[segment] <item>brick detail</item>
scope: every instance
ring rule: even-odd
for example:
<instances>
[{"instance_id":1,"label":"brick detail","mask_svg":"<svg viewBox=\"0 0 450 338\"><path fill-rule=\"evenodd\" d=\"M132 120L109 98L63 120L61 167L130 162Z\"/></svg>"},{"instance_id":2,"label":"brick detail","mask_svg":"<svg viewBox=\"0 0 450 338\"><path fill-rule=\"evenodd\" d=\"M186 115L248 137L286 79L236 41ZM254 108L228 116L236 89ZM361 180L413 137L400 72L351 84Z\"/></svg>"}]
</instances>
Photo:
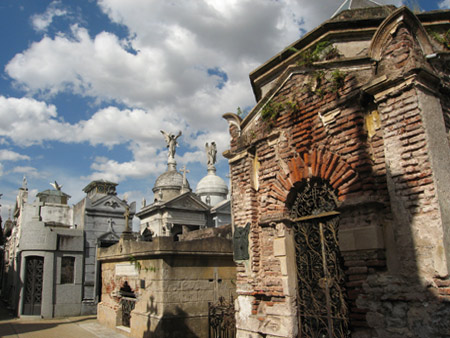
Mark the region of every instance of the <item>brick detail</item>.
<instances>
[{"instance_id":1,"label":"brick detail","mask_svg":"<svg viewBox=\"0 0 450 338\"><path fill-rule=\"evenodd\" d=\"M355 170L341 157L322 148L318 148L294 157L289 160L287 165L289 173L279 169L276 179L270 186L271 196L282 203L286 202L287 196L294 183L306 179L314 177L319 177L329 181L332 186L338 191L339 198L343 198L343 192L356 182L358 176Z\"/></svg>"}]
</instances>

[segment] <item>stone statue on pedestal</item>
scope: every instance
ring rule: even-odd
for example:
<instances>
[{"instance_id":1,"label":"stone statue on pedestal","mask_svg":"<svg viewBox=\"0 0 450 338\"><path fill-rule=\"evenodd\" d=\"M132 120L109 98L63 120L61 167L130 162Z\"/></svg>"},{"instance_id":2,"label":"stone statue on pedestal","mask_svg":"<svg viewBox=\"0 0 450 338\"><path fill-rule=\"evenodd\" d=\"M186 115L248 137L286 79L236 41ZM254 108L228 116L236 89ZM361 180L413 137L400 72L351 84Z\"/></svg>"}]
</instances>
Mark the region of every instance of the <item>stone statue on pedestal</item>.
<instances>
[{"instance_id":1,"label":"stone statue on pedestal","mask_svg":"<svg viewBox=\"0 0 450 338\"><path fill-rule=\"evenodd\" d=\"M168 157L172 159L174 159L177 144L177 138L181 136L181 131L179 131L178 135L175 136L174 134L165 132L166 131L161 130L161 133L164 135L166 143L167 143L167 148L169 148Z\"/></svg>"},{"instance_id":2,"label":"stone statue on pedestal","mask_svg":"<svg viewBox=\"0 0 450 338\"><path fill-rule=\"evenodd\" d=\"M207 142L205 145L205 148L207 156L207 163L208 167L214 166L214 165L216 162L216 158L217 150L215 142L213 141L210 146Z\"/></svg>"}]
</instances>

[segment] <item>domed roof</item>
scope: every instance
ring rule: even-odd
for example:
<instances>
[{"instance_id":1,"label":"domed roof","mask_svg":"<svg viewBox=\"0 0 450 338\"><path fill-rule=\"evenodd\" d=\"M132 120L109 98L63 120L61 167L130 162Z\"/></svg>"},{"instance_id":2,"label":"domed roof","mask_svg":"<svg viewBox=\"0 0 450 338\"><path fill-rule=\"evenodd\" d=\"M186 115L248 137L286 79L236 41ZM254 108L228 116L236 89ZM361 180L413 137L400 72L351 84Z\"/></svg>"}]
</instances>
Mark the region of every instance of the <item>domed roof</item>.
<instances>
[{"instance_id":1,"label":"domed roof","mask_svg":"<svg viewBox=\"0 0 450 338\"><path fill-rule=\"evenodd\" d=\"M196 193L198 194L207 193L224 194L228 194L228 187L224 180L220 177L216 175L215 176L215 173L210 174L209 172L209 174L201 179L197 185L196 189Z\"/></svg>"},{"instance_id":2,"label":"domed roof","mask_svg":"<svg viewBox=\"0 0 450 338\"><path fill-rule=\"evenodd\" d=\"M172 187L177 188L181 188L181 187L183 183L183 178L182 174L175 170L170 170L172 171L167 171L162 174L156 179L155 184L153 190L157 190L163 188L170 188Z\"/></svg>"},{"instance_id":3,"label":"domed roof","mask_svg":"<svg viewBox=\"0 0 450 338\"><path fill-rule=\"evenodd\" d=\"M179 172L174 168L169 168L169 170L160 175L156 180L154 186L152 190L155 194L158 193L158 194L163 193L159 196L158 200L162 200L166 201L178 195L183 191L190 191L190 187L189 183L185 177Z\"/></svg>"},{"instance_id":4,"label":"domed roof","mask_svg":"<svg viewBox=\"0 0 450 338\"><path fill-rule=\"evenodd\" d=\"M201 198L204 202L210 205L214 205L227 198L228 192L228 187L224 180L220 177L215 174L215 169L213 170L208 170L208 174L199 181L196 188L196 192Z\"/></svg>"}]
</instances>

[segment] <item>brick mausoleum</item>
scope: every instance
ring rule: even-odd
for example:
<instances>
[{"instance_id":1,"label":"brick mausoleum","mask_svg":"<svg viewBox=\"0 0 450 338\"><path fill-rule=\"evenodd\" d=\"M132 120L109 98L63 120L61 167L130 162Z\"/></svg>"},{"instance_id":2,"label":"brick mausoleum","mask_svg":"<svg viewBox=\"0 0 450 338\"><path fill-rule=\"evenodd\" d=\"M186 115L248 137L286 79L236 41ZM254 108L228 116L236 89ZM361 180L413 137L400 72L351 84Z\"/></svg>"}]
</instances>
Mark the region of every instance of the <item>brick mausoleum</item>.
<instances>
[{"instance_id":1,"label":"brick mausoleum","mask_svg":"<svg viewBox=\"0 0 450 338\"><path fill-rule=\"evenodd\" d=\"M412 13L407 7L381 6L365 1L373 7L344 10L282 51L250 74L257 103L244 119L232 113L223 115L229 123L231 146L224 154L229 159L232 185L232 203L237 274L237 337L450 337L450 151L448 132L450 128L449 53L450 11Z\"/></svg>"}]
</instances>

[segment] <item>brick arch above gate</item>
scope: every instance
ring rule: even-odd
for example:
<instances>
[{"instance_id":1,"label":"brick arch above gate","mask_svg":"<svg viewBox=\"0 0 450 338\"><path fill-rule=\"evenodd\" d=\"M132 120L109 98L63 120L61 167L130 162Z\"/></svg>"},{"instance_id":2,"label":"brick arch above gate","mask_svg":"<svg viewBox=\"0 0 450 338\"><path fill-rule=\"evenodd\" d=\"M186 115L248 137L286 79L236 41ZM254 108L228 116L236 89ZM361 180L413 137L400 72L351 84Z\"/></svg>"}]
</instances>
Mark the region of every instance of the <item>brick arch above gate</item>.
<instances>
[{"instance_id":1,"label":"brick arch above gate","mask_svg":"<svg viewBox=\"0 0 450 338\"><path fill-rule=\"evenodd\" d=\"M313 150L299 154L288 160L288 162L281 163L279 172L271 186L270 191L271 196L284 204L291 189L295 183L307 178L318 177L328 181L333 188L337 190L339 201L345 199L345 195L356 181L358 176L356 172L341 156L323 149L313 149Z\"/></svg>"}]
</instances>

